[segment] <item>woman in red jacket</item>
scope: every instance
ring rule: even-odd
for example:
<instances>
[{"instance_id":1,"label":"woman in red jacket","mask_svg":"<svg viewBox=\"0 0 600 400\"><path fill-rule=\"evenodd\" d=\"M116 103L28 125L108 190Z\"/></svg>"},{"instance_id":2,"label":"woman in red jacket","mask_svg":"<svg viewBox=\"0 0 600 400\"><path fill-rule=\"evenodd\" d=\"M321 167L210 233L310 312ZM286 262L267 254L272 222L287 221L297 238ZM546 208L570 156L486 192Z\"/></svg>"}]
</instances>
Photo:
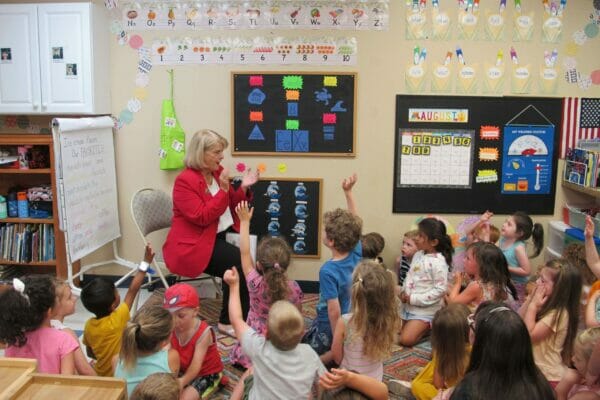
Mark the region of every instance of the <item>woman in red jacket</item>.
<instances>
[{"instance_id":1,"label":"woman in red jacket","mask_svg":"<svg viewBox=\"0 0 600 400\"><path fill-rule=\"evenodd\" d=\"M231 230L239 232L239 220L234 210L237 204L243 200L251 200L252 196L250 188L258 179L258 173L247 171L244 175L240 185L236 187L230 183L228 170L219 165L224 157L223 152L229 142L215 131L205 129L195 133L190 141L185 160L186 168L176 178L173 190L173 216L172 225L163 248L165 262L171 272L188 277L196 277L203 273L221 277L227 269L236 266L243 277L239 248L225 241L225 233ZM228 313L229 285L223 285L223 303L218 326L223 333L231 332ZM248 309L249 300L245 282L240 284L242 306L245 319Z\"/></svg>"}]
</instances>

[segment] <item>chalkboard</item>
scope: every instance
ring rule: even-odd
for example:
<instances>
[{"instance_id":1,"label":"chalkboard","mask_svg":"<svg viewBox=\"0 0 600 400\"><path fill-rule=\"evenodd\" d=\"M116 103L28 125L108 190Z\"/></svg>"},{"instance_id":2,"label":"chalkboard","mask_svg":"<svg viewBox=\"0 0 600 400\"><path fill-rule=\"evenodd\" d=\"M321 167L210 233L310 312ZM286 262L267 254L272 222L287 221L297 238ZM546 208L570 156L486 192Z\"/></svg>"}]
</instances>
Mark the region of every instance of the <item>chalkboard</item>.
<instances>
[{"instance_id":1,"label":"chalkboard","mask_svg":"<svg viewBox=\"0 0 600 400\"><path fill-rule=\"evenodd\" d=\"M356 83L356 73L317 73L301 72L279 73L263 72L239 73L233 72L232 77L232 143L232 154L237 155L281 155L304 156L316 155L327 156L355 156Z\"/></svg>"},{"instance_id":2,"label":"chalkboard","mask_svg":"<svg viewBox=\"0 0 600 400\"><path fill-rule=\"evenodd\" d=\"M97 117L99 118L53 119L54 148L56 163L56 174L58 197L60 229L65 232L65 238L69 260L73 263L120 236L118 212L113 135L114 121L109 117Z\"/></svg>"},{"instance_id":3,"label":"chalkboard","mask_svg":"<svg viewBox=\"0 0 600 400\"><path fill-rule=\"evenodd\" d=\"M266 235L284 237L292 248L293 256L304 257L320 258L320 239L321 231L320 227L322 179L276 178L261 178L253 187L254 197L253 202L254 212L251 224L251 233L256 234L260 239Z\"/></svg>"},{"instance_id":4,"label":"chalkboard","mask_svg":"<svg viewBox=\"0 0 600 400\"><path fill-rule=\"evenodd\" d=\"M444 213L479 213L488 209L496 213L508 214L520 210L531 214L552 215L554 211L559 135L562 111L562 98L492 97L461 97L397 95L396 107L395 152L393 212Z\"/></svg>"}]
</instances>

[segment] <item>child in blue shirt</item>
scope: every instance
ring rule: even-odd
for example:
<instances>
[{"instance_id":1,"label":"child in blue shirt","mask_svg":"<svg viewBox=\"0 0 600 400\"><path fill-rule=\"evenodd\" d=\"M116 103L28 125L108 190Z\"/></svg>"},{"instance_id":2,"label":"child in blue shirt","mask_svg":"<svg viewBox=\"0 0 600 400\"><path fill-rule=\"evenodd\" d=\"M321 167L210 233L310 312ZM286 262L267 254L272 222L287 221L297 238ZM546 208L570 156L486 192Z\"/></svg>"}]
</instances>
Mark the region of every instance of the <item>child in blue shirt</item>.
<instances>
[{"instance_id":1,"label":"child in blue shirt","mask_svg":"<svg viewBox=\"0 0 600 400\"><path fill-rule=\"evenodd\" d=\"M362 248L360 240L362 227L362 220L357 216L352 193L352 188L358 178L354 175L343 180L342 187L346 197L349 210L337 209L325 213L323 218L324 222L323 242L327 248L331 250L332 255L331 259L325 262L319 272L320 291L318 303L316 309L317 315L302 341L309 344L320 356L329 351L331 347L334 329L340 316L349 312L350 308L350 292L353 271L362 258ZM324 363L328 363L332 359L329 353L321 358Z\"/></svg>"}]
</instances>

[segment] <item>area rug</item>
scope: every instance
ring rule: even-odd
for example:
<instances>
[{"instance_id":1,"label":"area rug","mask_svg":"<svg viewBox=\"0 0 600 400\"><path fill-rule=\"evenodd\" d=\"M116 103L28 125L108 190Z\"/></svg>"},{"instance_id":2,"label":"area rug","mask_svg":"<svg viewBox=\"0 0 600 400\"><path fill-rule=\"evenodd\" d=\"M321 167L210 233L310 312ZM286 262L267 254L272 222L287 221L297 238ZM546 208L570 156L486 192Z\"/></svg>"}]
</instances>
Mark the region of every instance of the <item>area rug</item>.
<instances>
[{"instance_id":1,"label":"area rug","mask_svg":"<svg viewBox=\"0 0 600 400\"><path fill-rule=\"evenodd\" d=\"M392 356L384 362L384 383L391 379L412 380L431 358L431 349L430 342L426 340L411 348L404 348L400 346L394 346L392 350ZM214 327L217 334L218 346L225 368L224 374L230 379L228 385L213 395L210 399L229 399L232 390L242 374L242 370L231 365L229 358L229 352L237 340L217 332L216 327L221 307L221 298L214 299L201 299L200 310L201 317ZM316 315L316 306L318 299L318 294L306 294L302 304L303 314L308 327ZM165 290L156 290L143 306L162 305ZM389 399L405 399L402 397L397 397L391 394Z\"/></svg>"}]
</instances>

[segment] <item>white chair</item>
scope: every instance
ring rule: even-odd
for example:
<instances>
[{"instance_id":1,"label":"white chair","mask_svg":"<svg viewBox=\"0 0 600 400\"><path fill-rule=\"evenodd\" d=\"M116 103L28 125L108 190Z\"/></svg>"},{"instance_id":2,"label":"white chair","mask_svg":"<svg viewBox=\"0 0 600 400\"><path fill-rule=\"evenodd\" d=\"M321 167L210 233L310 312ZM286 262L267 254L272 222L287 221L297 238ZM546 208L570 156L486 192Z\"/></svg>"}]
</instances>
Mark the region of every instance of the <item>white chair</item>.
<instances>
[{"instance_id":1,"label":"white chair","mask_svg":"<svg viewBox=\"0 0 600 400\"><path fill-rule=\"evenodd\" d=\"M173 212L173 208L172 199L170 195L160 190L149 188L143 188L134 193L130 204L131 214L145 246L148 242L152 243L155 253L155 257L152 265L166 289L169 286L163 272L170 273L164 261L162 253L162 246L172 222ZM183 280L177 277L177 281L187 281L211 279L219 296L221 295L221 288L219 284L213 276L207 274L203 274L196 278L187 280Z\"/></svg>"}]
</instances>

